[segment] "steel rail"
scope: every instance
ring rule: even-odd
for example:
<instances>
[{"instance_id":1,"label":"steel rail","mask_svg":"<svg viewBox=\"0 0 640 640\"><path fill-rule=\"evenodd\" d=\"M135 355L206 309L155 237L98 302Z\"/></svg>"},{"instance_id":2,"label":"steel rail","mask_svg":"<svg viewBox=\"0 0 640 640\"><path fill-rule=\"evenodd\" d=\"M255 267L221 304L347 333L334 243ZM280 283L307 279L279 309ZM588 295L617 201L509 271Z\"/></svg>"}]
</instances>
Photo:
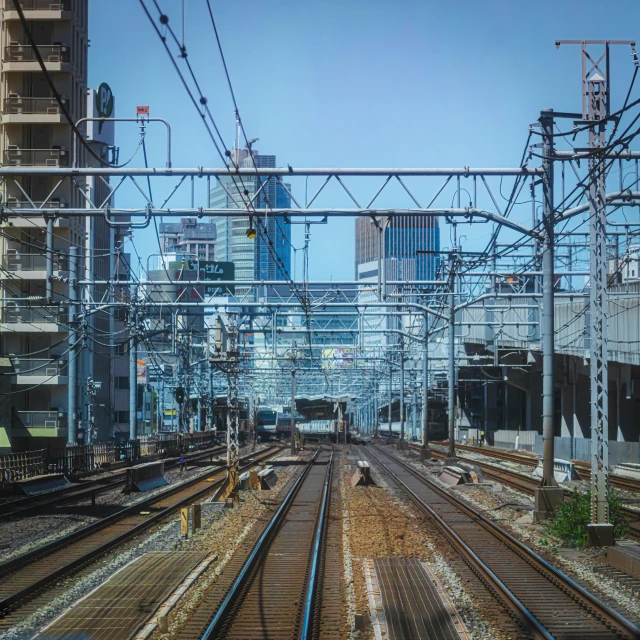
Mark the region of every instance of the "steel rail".
<instances>
[{"instance_id":1,"label":"steel rail","mask_svg":"<svg viewBox=\"0 0 640 640\"><path fill-rule=\"evenodd\" d=\"M427 512L432 519L439 531L445 535L476 574L481 574L484 578L483 582L501 594L516 616L524 618L520 623L526 622L536 632L536 637L548 640L554 640L552 636L528 609L460 537L449 524L445 522L435 510L425 502L413 491L392 471L385 464L380 458L367 449L365 455L370 456L390 474L398 484L410 497L417 506ZM400 461L392 458L394 462L404 466ZM418 474L408 467L406 468L420 478Z\"/></svg>"},{"instance_id":2,"label":"steel rail","mask_svg":"<svg viewBox=\"0 0 640 640\"><path fill-rule=\"evenodd\" d=\"M556 567L549 563L519 540L482 514L461 500L440 487L405 463L386 453L381 452L432 490L473 519L498 540L502 542L519 556L533 568L555 584L583 607L594 614L598 619L605 619L617 628L618 634L632 638L640 638L640 628L601 601ZM439 515L407 486L394 472L387 468L381 460L377 459L380 464L397 480L402 488L413 496L436 518L436 522L440 521L457 536L450 525L445 522ZM548 634L547 630L542 627L544 632Z\"/></svg>"},{"instance_id":3,"label":"steel rail","mask_svg":"<svg viewBox=\"0 0 640 640\"><path fill-rule=\"evenodd\" d=\"M224 482L224 477L183 498L176 503L161 510L122 533L48 574L44 577L0 600L0 618L16 609L19 604L73 570L85 565L90 561L162 520L175 511L185 505L191 504L193 500L210 493ZM52 554L119 522L128 516L133 515L150 506L205 480L209 476L224 469L225 465L219 465L181 484L141 502L121 510L114 514L80 529L20 556L0 564L0 577L4 581L12 574ZM281 447L272 447L254 456L246 456L250 461L241 468L254 465L257 461L266 459L276 453Z\"/></svg>"},{"instance_id":4,"label":"steel rail","mask_svg":"<svg viewBox=\"0 0 640 640\"><path fill-rule=\"evenodd\" d=\"M318 517L318 522L316 526L316 532L314 541L309 579L305 601L305 607L300 640L308 640L312 638L313 629L312 624L314 616L313 611L314 604L316 601L318 585L316 585L319 567L321 552L321 545L325 535L325 524L328 519L329 505L329 498L331 487L333 460L334 453L332 453L328 464L328 468L323 491L322 502Z\"/></svg>"},{"instance_id":5,"label":"steel rail","mask_svg":"<svg viewBox=\"0 0 640 640\"><path fill-rule=\"evenodd\" d=\"M233 608L241 596L243 589L251 578L251 573L257 566L263 554L267 551L278 528L284 519L301 487L318 457L320 453L319 449L307 464L301 473L258 539L242 568L226 595L211 621L201 636L201 640L213 640L219 637L225 624L234 613ZM327 478L331 476L332 464L327 468Z\"/></svg>"},{"instance_id":6,"label":"steel rail","mask_svg":"<svg viewBox=\"0 0 640 640\"><path fill-rule=\"evenodd\" d=\"M481 468L487 477L528 495L534 495L536 489L539 485L539 480L527 476L522 473L472 458L461 456L457 457L462 461L468 462ZM625 506L620 507L630 527L630 535L635 539L640 538L640 512ZM627 490L638 491L638 482L632 479L618 476L615 483L612 479L614 474L610 474L610 480L611 484ZM446 458L446 453L432 446L432 457L442 459ZM502 457L496 456L497 459L502 459L522 464L530 464L522 460L518 460L513 457ZM590 472L588 468L578 468L578 471L587 474L585 478L581 475L582 480L586 482L590 480ZM572 491L565 489L565 497L571 496ZM420 450L414 445L409 445L413 450ZM625 484L624 480L629 480L629 484ZM483 452L481 455L490 455ZM461 446L456 444L457 449Z\"/></svg>"}]
</instances>

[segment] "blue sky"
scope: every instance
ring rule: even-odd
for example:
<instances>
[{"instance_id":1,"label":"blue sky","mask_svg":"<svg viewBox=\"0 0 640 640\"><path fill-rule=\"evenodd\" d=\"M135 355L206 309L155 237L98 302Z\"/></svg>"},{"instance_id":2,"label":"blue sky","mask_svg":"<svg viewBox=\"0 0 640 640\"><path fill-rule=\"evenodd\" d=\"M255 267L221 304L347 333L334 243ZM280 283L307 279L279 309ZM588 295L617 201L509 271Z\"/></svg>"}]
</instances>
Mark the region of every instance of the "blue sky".
<instances>
[{"instance_id":1,"label":"blue sky","mask_svg":"<svg viewBox=\"0 0 640 640\"><path fill-rule=\"evenodd\" d=\"M568 111L580 110L580 50L574 46L556 50L555 39L633 39L640 35L640 2L618 0L603 10L603 3L589 0L385 0L246 0L235 2L212 1L213 8L243 121L249 137L259 137L258 150L277 155L280 166L406 167L517 166L530 125L544 107ZM117 115L134 117L136 104L151 105L151 115L168 119L173 127L173 166L220 166L220 161L161 44L137 0L90 0L90 32L89 85L107 81L115 92ZM219 128L231 147L234 131L233 107L224 78L204 0L186 0L185 46ZM311 279L353 278L354 222L348 219L313 226L310 271ZM621 106L633 70L627 46L612 50L613 105ZM122 159L127 158L138 143L135 125L116 129ZM164 132L158 128L148 138L151 165L164 166ZM182 32L182 0L158 1L176 31ZM478 249L490 234L487 226L463 231L467 248ZM154 234L148 230L134 236L141 256L154 252ZM323 205L350 206L348 196L336 188L328 190ZM408 206L405 195L392 190L380 200L384 206ZM118 206L134 206L138 204L133 187L118 194ZM363 199L377 187L373 182L353 185L355 195ZM439 185L415 183L415 188L425 200ZM178 192L173 206L189 205L189 190ZM293 184L295 197L304 199L304 181ZM205 204L204 180L197 184L199 203ZM168 193L174 182L156 186L158 194ZM301 227L294 228L294 245L301 245ZM443 229L442 247L448 245L448 233ZM157 15L151 0L145 0L153 16Z\"/></svg>"}]
</instances>

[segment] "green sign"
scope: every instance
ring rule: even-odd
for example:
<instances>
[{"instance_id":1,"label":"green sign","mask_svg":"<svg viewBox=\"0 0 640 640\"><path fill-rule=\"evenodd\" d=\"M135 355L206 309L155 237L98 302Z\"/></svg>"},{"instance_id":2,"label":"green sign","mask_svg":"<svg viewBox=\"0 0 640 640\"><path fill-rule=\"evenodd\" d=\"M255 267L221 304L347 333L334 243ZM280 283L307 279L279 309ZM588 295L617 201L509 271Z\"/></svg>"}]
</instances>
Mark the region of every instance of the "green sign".
<instances>
[{"instance_id":1,"label":"green sign","mask_svg":"<svg viewBox=\"0 0 640 640\"><path fill-rule=\"evenodd\" d=\"M184 272L189 271L197 273L199 280L206 281L231 281L235 280L235 264L231 262L205 261L186 260L184 261L173 261L169 262L168 269L173 272L174 277L178 280L182 271L182 278L187 279ZM221 287L213 285L205 285L203 293L207 296L211 296L222 291L226 291L231 294L235 293L235 288L232 284Z\"/></svg>"},{"instance_id":2,"label":"green sign","mask_svg":"<svg viewBox=\"0 0 640 640\"><path fill-rule=\"evenodd\" d=\"M96 110L99 118L108 118L112 117L114 104L114 97L111 89L107 83L101 83L96 91L95 97L96 105ZM99 122L99 133L103 132L102 131L103 122Z\"/></svg>"}]
</instances>

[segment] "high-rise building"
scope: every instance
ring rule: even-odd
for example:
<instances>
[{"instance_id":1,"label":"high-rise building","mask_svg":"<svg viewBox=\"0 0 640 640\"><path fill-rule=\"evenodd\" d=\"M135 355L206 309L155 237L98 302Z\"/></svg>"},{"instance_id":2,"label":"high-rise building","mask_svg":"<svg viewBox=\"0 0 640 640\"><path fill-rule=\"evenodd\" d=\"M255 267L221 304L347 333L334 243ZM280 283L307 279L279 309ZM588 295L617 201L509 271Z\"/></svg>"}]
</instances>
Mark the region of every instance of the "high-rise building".
<instances>
[{"instance_id":1,"label":"high-rise building","mask_svg":"<svg viewBox=\"0 0 640 640\"><path fill-rule=\"evenodd\" d=\"M399 261L394 267L400 279L433 280L438 262L437 252L440 245L440 232L437 218L417 215L395 216L390 221L384 216L378 219L378 227L371 217L363 216L356 219L355 248L355 276L359 278L359 265L378 260L380 245L380 226L384 231L384 249L382 257Z\"/></svg>"},{"instance_id":2,"label":"high-rise building","mask_svg":"<svg viewBox=\"0 0 640 640\"><path fill-rule=\"evenodd\" d=\"M218 260L235 263L235 277L237 281L258 279L275 280L285 280L291 277L291 227L280 218L273 216L261 216L259 221L253 221L258 235L253 239L248 238L245 233L249 227L249 216L245 214L241 216L218 216L211 218L217 229L217 241L216 256ZM217 209L246 209L246 201L253 201L254 209L286 209L291 207L290 186L265 177L245 175L241 177L229 175L220 178L220 184L211 191L211 207ZM245 149L233 152L240 167L276 167L276 155L262 155L257 152Z\"/></svg>"},{"instance_id":3,"label":"high-rise building","mask_svg":"<svg viewBox=\"0 0 640 640\"><path fill-rule=\"evenodd\" d=\"M122 239L99 217L64 216L64 209L88 207L87 199L101 203L110 190L104 182L91 179L63 179L53 174L17 177L5 181L1 188L3 201L10 213L41 207L50 216L25 214L2 224L0 240L0 284L3 301L0 328L0 356L10 363L15 373L11 378L11 403L0 406L0 450L26 450L66 444L69 436L68 424L76 428L76 442L91 434L94 440L106 440L112 433L111 397L114 361L109 343L114 327L108 313L95 313L80 330L81 341L74 345L68 343L71 328L67 303L69 299L69 249L76 248L79 279L107 280L113 272L114 246ZM22 0L21 5L47 73L43 72L12 0L1 0L1 9L0 126L0 156L3 166L55 168L72 165L85 166L98 162L82 144L76 142L66 118L46 79L50 77L73 122L92 114L86 104L96 100L96 93L87 90L88 0L64 0L54 3L38 0ZM91 137L86 123L79 128L92 150L106 161L111 147L101 136ZM87 424L86 387L89 376L97 383L93 429ZM69 363L72 357L78 369L77 404L69 409ZM81 289L82 296L101 300L109 296L105 288L95 285ZM113 99L105 84L101 94L110 110L105 115L112 115ZM48 262L52 267L52 275L47 273Z\"/></svg>"},{"instance_id":4,"label":"high-rise building","mask_svg":"<svg viewBox=\"0 0 640 640\"><path fill-rule=\"evenodd\" d=\"M216 235L216 225L212 223L206 223L199 221L195 218L184 218L176 223L162 223L159 229L160 245L162 256L166 256L170 260L176 260L178 256L194 260L204 260L211 261L215 259ZM162 268L161 256L158 267Z\"/></svg>"}]
</instances>

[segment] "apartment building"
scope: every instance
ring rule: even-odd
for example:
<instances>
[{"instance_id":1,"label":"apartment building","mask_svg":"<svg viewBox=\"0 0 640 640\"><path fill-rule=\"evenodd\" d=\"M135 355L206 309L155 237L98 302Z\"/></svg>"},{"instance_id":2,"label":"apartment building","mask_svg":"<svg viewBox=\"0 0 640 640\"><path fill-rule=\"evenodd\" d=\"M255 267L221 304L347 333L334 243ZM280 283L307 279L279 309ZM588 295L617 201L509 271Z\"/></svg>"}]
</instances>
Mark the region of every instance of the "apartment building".
<instances>
[{"instance_id":1,"label":"apartment building","mask_svg":"<svg viewBox=\"0 0 640 640\"><path fill-rule=\"evenodd\" d=\"M2 200L11 213L30 210L25 216L3 220L0 230L0 282L3 298L0 325L0 355L8 359L13 367L10 408L0 412L0 449L26 450L66 444L75 431L75 441L108 439L113 419L111 408L113 358L109 342L114 320L107 314L93 316L79 331L76 360L79 374L75 410L69 412L68 363L74 352L69 342L69 248L76 247L79 278L86 279L107 279L114 271L113 247L122 239L98 218L65 216L65 208L88 208L88 202L105 198L109 187L97 180L72 180L49 174L10 178L2 184ZM54 168L98 163L82 145L74 142L72 131L47 81L48 74L74 122L84 118L96 92L87 89L88 19L88 0L19 0L29 27L48 73L44 74L21 22L13 0L1 0L0 157L3 166ZM98 384L95 433L86 433L86 381L90 375ZM96 153L107 161L110 146L98 137L89 143ZM106 294L104 288L89 286L80 290L84 299L100 299ZM47 274L47 255L53 255L53 270ZM83 136L87 137L87 125L79 126ZM33 215L33 209L41 209L43 214Z\"/></svg>"}]
</instances>

